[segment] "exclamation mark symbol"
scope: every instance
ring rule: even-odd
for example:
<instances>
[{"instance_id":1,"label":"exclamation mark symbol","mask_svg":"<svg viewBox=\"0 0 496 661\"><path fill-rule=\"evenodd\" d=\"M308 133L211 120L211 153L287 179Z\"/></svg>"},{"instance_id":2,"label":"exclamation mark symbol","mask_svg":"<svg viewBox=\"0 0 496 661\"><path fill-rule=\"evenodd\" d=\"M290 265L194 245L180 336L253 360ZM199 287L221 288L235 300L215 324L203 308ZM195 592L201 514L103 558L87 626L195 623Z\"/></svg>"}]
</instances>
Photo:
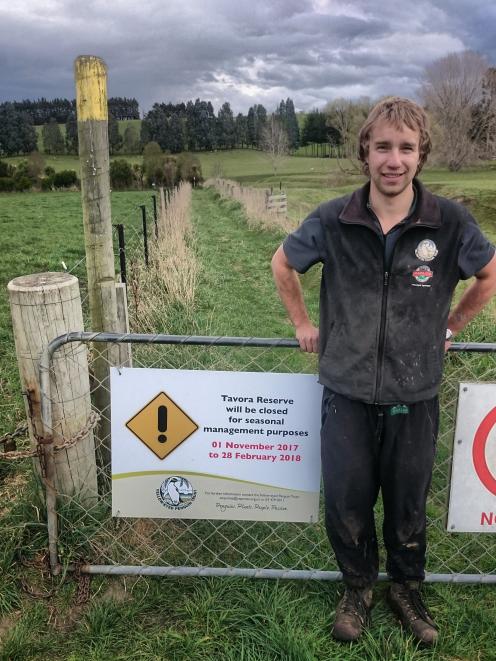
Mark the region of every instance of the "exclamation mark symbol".
<instances>
[{"instance_id":1,"label":"exclamation mark symbol","mask_svg":"<svg viewBox=\"0 0 496 661\"><path fill-rule=\"evenodd\" d=\"M167 431L167 407L163 405L158 407L158 430L160 433L158 436L158 442L163 443L167 441L167 436L163 433Z\"/></svg>"}]
</instances>

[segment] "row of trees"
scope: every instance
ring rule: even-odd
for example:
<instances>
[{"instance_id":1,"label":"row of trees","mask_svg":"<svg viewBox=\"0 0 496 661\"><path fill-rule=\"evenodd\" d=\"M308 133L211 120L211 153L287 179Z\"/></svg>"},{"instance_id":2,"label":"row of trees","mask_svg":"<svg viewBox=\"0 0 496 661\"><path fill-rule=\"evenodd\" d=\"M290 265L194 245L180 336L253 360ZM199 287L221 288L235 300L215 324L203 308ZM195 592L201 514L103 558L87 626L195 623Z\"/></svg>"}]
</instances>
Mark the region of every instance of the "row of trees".
<instances>
[{"instance_id":1,"label":"row of trees","mask_svg":"<svg viewBox=\"0 0 496 661\"><path fill-rule=\"evenodd\" d=\"M246 116L240 113L235 116L228 102L223 103L216 116L212 103L199 99L185 103L175 104L156 103L143 119L141 126L140 143L144 145L151 141L158 143L161 148L175 154L186 150L194 151L241 148L247 147L262 148L264 130L268 123L268 112L262 104L251 106ZM289 149L297 149L300 143L299 129L293 102L290 98L281 101L274 115L286 132Z\"/></svg>"},{"instance_id":2,"label":"row of trees","mask_svg":"<svg viewBox=\"0 0 496 661\"><path fill-rule=\"evenodd\" d=\"M188 150L195 151L251 147L263 149L266 139L265 134L270 118L275 117L287 136L288 150L296 150L300 143L299 129L293 102L289 99L280 103L274 114L269 116L264 106L260 104L253 105L245 116L240 112L235 118L229 103L223 103L216 116L212 103L198 99L178 104L156 103L142 121L140 132L134 124L127 126L122 136L119 131L117 118L109 111L109 146L111 155L119 153L130 154L141 153L145 144L157 142L161 149L174 154ZM29 153L36 148L36 133L29 114L19 110L11 103L0 104L0 155L10 155ZM42 126L42 146L44 152L51 155L78 154L77 114L73 109L69 114L65 123L65 136L56 117L52 117Z\"/></svg>"},{"instance_id":3,"label":"row of trees","mask_svg":"<svg viewBox=\"0 0 496 661\"><path fill-rule=\"evenodd\" d=\"M43 98L35 100L25 100L12 102L12 106L16 111L28 114L31 118L34 125L43 125L49 122L53 118L58 124L65 124L68 120L71 114L74 114L76 110L76 101L63 98L57 98L50 100ZM139 119L139 105L137 100L133 98L117 97L110 97L108 101L109 110L115 118L119 120L130 119ZM0 107L6 104L0 104Z\"/></svg>"},{"instance_id":4,"label":"row of trees","mask_svg":"<svg viewBox=\"0 0 496 661\"><path fill-rule=\"evenodd\" d=\"M37 134L30 115L16 109L12 103L0 104L0 156L10 156L20 154L27 154L37 149ZM52 117L42 128L42 143L44 152L51 155L78 154L78 138L76 113L71 111L65 124L65 136L56 118ZM125 146L129 150L128 153L140 153L138 131L133 127L128 127L133 129L126 144L126 134L122 137L119 131L118 122L112 113L109 113L109 141L111 154L115 154Z\"/></svg>"}]
</instances>

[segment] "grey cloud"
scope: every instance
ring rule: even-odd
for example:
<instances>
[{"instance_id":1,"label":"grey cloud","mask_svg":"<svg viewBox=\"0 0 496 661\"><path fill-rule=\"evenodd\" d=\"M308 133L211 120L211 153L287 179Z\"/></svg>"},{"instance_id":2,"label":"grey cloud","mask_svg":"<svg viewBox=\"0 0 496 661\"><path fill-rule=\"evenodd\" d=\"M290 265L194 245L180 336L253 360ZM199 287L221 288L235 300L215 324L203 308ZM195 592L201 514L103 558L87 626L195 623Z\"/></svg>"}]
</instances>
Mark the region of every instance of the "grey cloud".
<instances>
[{"instance_id":1,"label":"grey cloud","mask_svg":"<svg viewBox=\"0 0 496 661\"><path fill-rule=\"evenodd\" d=\"M362 0L350 0L341 6L333 2L329 13L315 12L311 0L237 0L198 0L161 2L152 0L143 8L130 1L121 0L117 9L103 0L89 1L61 0L50 14L39 0L25 0L23 11L16 14L0 7L0 99L73 96L73 60L78 54L89 53L103 56L109 68L109 93L113 95L137 96L144 111L156 101L178 101L196 97L231 102L234 111L246 111L249 105L260 101L271 108L283 97L291 96L299 109L321 105L335 96L368 94L377 96L396 91L412 95L418 86L424 66L429 57L438 57L455 48L473 48L496 60L492 26L496 20L496 11L480 0L420 0L414 5L384 0L380 4Z\"/></svg>"}]
</instances>

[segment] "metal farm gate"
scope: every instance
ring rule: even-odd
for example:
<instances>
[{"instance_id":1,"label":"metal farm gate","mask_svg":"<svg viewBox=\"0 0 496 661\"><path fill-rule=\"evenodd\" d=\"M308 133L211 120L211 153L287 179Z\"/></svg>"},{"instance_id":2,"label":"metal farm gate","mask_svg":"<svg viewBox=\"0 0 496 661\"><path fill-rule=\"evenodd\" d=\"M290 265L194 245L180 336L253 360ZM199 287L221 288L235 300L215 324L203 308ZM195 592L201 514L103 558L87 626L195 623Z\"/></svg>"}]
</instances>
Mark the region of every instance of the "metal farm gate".
<instances>
[{"instance_id":1,"label":"metal farm gate","mask_svg":"<svg viewBox=\"0 0 496 661\"><path fill-rule=\"evenodd\" d=\"M116 518L111 515L111 479L108 453L99 451L111 441L101 431L109 429L110 409L95 410L100 418L99 438L95 438L95 451L100 460L97 468L98 496L83 501L64 493L56 493L50 486L54 468L54 454L46 451L47 505L51 569L57 574L64 565L87 573L182 576L234 576L339 580L341 576L335 565L324 528L321 497L319 522L313 524L226 520L155 519ZM109 388L108 376L98 381L92 366L102 355L113 356L112 364L118 366L114 355L126 355L122 345L133 345L132 358L133 367L264 372L316 372L316 358L294 350L299 346L295 340L253 338L150 335L73 332L53 340L43 354L40 365L42 419L46 437L52 433L52 405L59 397L57 379L64 361L80 361L83 354L89 361L91 392ZM428 504L428 543L427 581L496 583L496 538L494 534L471 534L447 532L446 525L453 441L459 381L496 382L496 344L457 344L453 344L446 358L445 375L440 394L441 419L436 461ZM377 517L379 526L381 515L379 506Z\"/></svg>"}]
</instances>

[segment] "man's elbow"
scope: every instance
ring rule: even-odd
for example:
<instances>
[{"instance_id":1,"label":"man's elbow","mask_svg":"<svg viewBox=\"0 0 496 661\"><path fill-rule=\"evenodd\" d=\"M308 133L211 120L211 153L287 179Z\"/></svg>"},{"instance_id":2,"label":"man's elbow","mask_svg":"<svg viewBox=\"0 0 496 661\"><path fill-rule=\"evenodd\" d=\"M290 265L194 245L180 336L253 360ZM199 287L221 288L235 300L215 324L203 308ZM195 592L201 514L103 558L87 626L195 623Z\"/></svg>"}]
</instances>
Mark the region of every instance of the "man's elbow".
<instances>
[{"instance_id":1,"label":"man's elbow","mask_svg":"<svg viewBox=\"0 0 496 661\"><path fill-rule=\"evenodd\" d=\"M279 273L284 270L285 266L287 268L288 266L287 261L281 244L274 254L271 261L271 265L273 274L275 279Z\"/></svg>"},{"instance_id":2,"label":"man's elbow","mask_svg":"<svg viewBox=\"0 0 496 661\"><path fill-rule=\"evenodd\" d=\"M489 292L493 295L496 293L496 253L486 266L480 271L476 275L477 280L482 283Z\"/></svg>"}]
</instances>

